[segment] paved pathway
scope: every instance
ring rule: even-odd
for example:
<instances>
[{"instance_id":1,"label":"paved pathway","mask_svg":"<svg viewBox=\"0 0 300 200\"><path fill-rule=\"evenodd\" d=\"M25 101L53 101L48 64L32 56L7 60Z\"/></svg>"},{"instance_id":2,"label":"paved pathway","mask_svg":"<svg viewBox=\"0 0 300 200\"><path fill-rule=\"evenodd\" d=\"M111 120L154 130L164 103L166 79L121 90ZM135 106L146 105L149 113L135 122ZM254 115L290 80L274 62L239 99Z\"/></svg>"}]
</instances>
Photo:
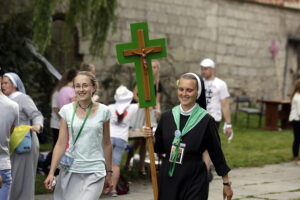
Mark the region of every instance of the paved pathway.
<instances>
[{"instance_id":1,"label":"paved pathway","mask_svg":"<svg viewBox=\"0 0 300 200\"><path fill-rule=\"evenodd\" d=\"M300 200L300 165L297 166L293 162L287 163L268 165L261 167L254 167L233 169L230 174L231 180L233 184L234 195L233 199L240 200L259 200L263 199L268 200ZM131 191L130 194L114 197L106 196L102 199L129 200L152 200L152 190L150 182L140 182L136 183L131 183L130 187ZM216 176L210 185L209 200L222 200L222 179ZM37 195L35 200L52 200L51 195Z\"/></svg>"}]
</instances>

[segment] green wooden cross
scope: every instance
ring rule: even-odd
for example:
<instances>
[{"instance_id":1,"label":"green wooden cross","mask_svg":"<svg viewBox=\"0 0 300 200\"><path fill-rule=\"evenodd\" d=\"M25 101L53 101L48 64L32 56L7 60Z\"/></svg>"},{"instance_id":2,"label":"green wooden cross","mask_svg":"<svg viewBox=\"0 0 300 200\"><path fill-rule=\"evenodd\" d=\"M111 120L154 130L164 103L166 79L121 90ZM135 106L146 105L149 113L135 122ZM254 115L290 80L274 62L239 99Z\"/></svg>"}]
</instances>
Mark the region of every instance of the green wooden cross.
<instances>
[{"instance_id":1,"label":"green wooden cross","mask_svg":"<svg viewBox=\"0 0 300 200\"><path fill-rule=\"evenodd\" d=\"M130 25L131 29L132 43L117 44L116 49L117 57L120 64L133 63L135 64L135 68L137 84L138 88L139 104L141 108L151 107L156 105L153 76L152 73L152 65L151 60L159 58L166 57L167 54L166 49L166 42L164 38L158 39L149 40L148 31L148 26L146 22L139 23L135 23Z\"/></svg>"}]
</instances>

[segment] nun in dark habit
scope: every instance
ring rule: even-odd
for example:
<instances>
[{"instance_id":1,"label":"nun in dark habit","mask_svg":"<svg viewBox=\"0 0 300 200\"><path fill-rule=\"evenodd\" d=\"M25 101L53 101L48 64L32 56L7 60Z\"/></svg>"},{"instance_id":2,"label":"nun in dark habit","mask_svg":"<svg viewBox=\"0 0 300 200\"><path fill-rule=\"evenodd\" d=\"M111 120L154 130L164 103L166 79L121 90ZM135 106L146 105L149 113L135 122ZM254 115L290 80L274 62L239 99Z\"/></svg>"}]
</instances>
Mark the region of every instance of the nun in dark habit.
<instances>
[{"instance_id":1,"label":"nun in dark habit","mask_svg":"<svg viewBox=\"0 0 300 200\"><path fill-rule=\"evenodd\" d=\"M208 171L202 157L203 152L207 149L218 175L222 177L223 181L223 199L231 199L233 194L228 174L230 169L227 165L221 146L218 130L215 122L212 116L207 113L206 106L204 83L201 77L194 73L186 73L181 76L178 82L178 86L177 93L180 104L162 114L160 121L154 135L150 127L144 128L143 133L145 137L153 137L155 153L166 155L162 162L158 177L158 200L204 200L208 199L209 184L208 177Z\"/></svg>"}]
</instances>

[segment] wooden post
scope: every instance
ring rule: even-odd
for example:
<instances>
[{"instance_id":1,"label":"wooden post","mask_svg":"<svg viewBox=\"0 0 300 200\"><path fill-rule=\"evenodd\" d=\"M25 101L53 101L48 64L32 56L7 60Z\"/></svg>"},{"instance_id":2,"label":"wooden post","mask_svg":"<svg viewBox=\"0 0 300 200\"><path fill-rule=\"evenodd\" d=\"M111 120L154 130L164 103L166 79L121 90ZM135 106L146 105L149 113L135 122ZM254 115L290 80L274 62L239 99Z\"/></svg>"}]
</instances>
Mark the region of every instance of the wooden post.
<instances>
[{"instance_id":1,"label":"wooden post","mask_svg":"<svg viewBox=\"0 0 300 200\"><path fill-rule=\"evenodd\" d=\"M153 188L154 200L157 200L158 198L158 187L157 178L155 162L154 151L153 143L153 139L154 138L150 137L146 140L149 153L150 164L151 172L151 178L153 186ZM150 109L149 108L145 108L145 117L146 125L147 127L151 127L150 113Z\"/></svg>"}]
</instances>

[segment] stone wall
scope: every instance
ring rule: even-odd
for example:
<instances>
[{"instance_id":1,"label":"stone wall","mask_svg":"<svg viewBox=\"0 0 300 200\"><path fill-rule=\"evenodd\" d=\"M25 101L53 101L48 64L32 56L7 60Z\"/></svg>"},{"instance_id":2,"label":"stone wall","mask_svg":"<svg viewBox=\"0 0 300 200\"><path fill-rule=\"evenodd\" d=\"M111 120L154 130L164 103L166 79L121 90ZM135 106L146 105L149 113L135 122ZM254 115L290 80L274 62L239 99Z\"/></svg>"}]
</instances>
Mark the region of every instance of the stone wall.
<instances>
[{"instance_id":1,"label":"stone wall","mask_svg":"<svg viewBox=\"0 0 300 200\"><path fill-rule=\"evenodd\" d=\"M167 39L168 53L168 58L161 60L161 81L165 89L162 98L162 105L165 110L177 102L175 86L175 81L181 73L190 71L195 72L201 72L198 66L201 59L209 57L216 61L217 76L225 80L228 84L232 99L238 94L245 93L256 99L263 96L274 97L281 97L283 86L283 78L286 56L286 47L289 35L295 33L300 24L300 11L296 10L241 1L227 0L149 0L145 1L137 0L120 0L117 12L119 17L115 33L111 33L105 45L105 58L94 58L89 55L88 50L89 41L80 41L80 53L84 54L84 61L94 63L97 67L97 74L100 81L105 83L105 88L102 92L103 102L111 102L113 91L120 83L133 87L133 65L117 66L115 44L131 41L130 30L130 23L148 21L150 39L163 37ZM268 49L274 39L279 49L277 56L273 60Z\"/></svg>"}]
</instances>

